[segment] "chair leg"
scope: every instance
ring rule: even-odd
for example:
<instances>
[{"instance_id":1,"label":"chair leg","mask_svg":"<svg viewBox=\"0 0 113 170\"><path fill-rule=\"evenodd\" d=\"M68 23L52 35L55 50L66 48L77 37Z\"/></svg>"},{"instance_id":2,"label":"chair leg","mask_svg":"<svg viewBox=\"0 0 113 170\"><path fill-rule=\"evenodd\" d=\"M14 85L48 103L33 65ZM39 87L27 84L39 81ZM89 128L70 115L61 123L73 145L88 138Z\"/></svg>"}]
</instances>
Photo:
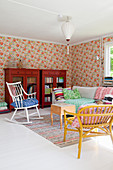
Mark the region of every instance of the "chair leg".
<instances>
[{"instance_id":1,"label":"chair leg","mask_svg":"<svg viewBox=\"0 0 113 170\"><path fill-rule=\"evenodd\" d=\"M112 125L109 126L109 127L111 140L112 140L112 144L113 144L113 140L112 129Z\"/></svg>"},{"instance_id":2,"label":"chair leg","mask_svg":"<svg viewBox=\"0 0 113 170\"><path fill-rule=\"evenodd\" d=\"M38 115L40 119L40 115L39 110L36 105L36 110L38 114Z\"/></svg>"},{"instance_id":3,"label":"chair leg","mask_svg":"<svg viewBox=\"0 0 113 170\"><path fill-rule=\"evenodd\" d=\"M28 110L29 109L25 108L27 120L28 124L29 122L29 117Z\"/></svg>"},{"instance_id":4,"label":"chair leg","mask_svg":"<svg viewBox=\"0 0 113 170\"><path fill-rule=\"evenodd\" d=\"M78 151L78 159L80 159L81 152L82 140L82 131L79 131L79 138Z\"/></svg>"},{"instance_id":5,"label":"chair leg","mask_svg":"<svg viewBox=\"0 0 113 170\"><path fill-rule=\"evenodd\" d=\"M64 126L64 143L66 140L67 130Z\"/></svg>"},{"instance_id":6,"label":"chair leg","mask_svg":"<svg viewBox=\"0 0 113 170\"><path fill-rule=\"evenodd\" d=\"M12 121L17 111L17 110L16 108L10 120Z\"/></svg>"}]
</instances>

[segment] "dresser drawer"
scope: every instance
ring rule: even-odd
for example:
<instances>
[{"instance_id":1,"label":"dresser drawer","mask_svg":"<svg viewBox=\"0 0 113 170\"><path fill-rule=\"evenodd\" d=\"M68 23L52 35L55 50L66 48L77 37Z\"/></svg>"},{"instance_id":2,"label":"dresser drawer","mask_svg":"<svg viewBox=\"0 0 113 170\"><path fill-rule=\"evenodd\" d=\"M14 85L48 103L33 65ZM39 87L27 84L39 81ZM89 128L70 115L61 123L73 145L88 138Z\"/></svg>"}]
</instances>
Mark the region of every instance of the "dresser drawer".
<instances>
[{"instance_id":1,"label":"dresser drawer","mask_svg":"<svg viewBox=\"0 0 113 170\"><path fill-rule=\"evenodd\" d=\"M23 75L25 74L25 70L17 69L19 70L13 70L12 69L11 74L18 74L16 75L20 74L24 74Z\"/></svg>"},{"instance_id":2,"label":"dresser drawer","mask_svg":"<svg viewBox=\"0 0 113 170\"><path fill-rule=\"evenodd\" d=\"M38 73L38 71L36 70L26 70L26 75L37 75Z\"/></svg>"}]
</instances>

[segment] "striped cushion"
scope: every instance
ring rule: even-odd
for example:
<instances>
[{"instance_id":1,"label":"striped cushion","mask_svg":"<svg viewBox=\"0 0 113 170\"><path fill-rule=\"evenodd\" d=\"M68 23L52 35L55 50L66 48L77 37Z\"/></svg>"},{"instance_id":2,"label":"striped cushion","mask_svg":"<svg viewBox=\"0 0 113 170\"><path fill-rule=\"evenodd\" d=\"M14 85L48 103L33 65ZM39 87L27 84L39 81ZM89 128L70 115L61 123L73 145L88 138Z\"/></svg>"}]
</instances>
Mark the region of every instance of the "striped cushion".
<instances>
[{"instance_id":1,"label":"striped cushion","mask_svg":"<svg viewBox=\"0 0 113 170\"><path fill-rule=\"evenodd\" d=\"M105 96L107 92L107 88L105 87L98 87L98 89L96 91L95 98L93 99L100 100L104 99L104 95Z\"/></svg>"},{"instance_id":2,"label":"striped cushion","mask_svg":"<svg viewBox=\"0 0 113 170\"><path fill-rule=\"evenodd\" d=\"M54 90L53 88L56 100L64 99L63 93L63 89L61 88L54 88Z\"/></svg>"}]
</instances>

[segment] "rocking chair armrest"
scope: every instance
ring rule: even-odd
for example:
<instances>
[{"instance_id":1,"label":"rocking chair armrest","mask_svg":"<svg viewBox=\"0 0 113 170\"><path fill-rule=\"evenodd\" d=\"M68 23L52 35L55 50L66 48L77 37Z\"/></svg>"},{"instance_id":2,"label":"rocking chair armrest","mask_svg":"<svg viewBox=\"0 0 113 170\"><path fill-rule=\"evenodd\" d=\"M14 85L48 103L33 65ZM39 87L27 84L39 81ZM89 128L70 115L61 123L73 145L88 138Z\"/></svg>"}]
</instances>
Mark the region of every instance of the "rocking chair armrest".
<instances>
[{"instance_id":1,"label":"rocking chair armrest","mask_svg":"<svg viewBox=\"0 0 113 170\"><path fill-rule=\"evenodd\" d=\"M31 94L26 93L27 96L36 94L36 92L32 93L29 93Z\"/></svg>"},{"instance_id":2,"label":"rocking chair armrest","mask_svg":"<svg viewBox=\"0 0 113 170\"><path fill-rule=\"evenodd\" d=\"M25 92L25 93L27 96L31 95L35 95L36 93L37 92L31 93L29 94Z\"/></svg>"}]
</instances>

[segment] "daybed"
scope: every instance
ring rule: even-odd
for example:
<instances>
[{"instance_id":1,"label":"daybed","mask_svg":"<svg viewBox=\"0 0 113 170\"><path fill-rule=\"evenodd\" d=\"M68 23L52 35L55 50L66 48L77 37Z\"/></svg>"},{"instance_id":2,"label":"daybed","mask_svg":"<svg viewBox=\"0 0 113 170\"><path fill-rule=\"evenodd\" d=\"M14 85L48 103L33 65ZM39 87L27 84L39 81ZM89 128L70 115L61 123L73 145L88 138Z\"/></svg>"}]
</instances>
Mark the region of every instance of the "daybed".
<instances>
[{"instance_id":1,"label":"daybed","mask_svg":"<svg viewBox=\"0 0 113 170\"><path fill-rule=\"evenodd\" d=\"M52 104L59 103L64 102L62 103L67 103L72 104L76 106L76 108L75 112L77 112L78 108L82 105L88 104L91 103L96 103L94 102L98 100L102 100L104 99L106 94L110 94L113 95L113 87L87 87L73 86L72 90L77 89L78 89L79 92L81 97L80 98L72 99L66 99L62 97L59 101L57 96L57 99L55 96L55 89L52 93ZM59 94L61 94L60 92Z\"/></svg>"}]
</instances>

